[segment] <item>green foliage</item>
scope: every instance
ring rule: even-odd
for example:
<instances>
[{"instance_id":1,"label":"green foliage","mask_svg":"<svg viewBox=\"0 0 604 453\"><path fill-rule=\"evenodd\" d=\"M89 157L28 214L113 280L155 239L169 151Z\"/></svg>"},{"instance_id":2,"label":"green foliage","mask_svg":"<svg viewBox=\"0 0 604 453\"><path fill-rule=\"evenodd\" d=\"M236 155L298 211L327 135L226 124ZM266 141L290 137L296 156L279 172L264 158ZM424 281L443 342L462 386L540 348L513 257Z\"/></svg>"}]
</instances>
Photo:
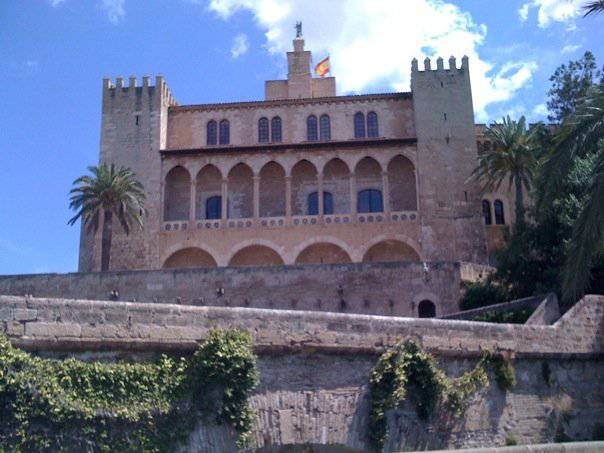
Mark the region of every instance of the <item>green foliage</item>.
<instances>
[{"instance_id":1,"label":"green foliage","mask_svg":"<svg viewBox=\"0 0 604 453\"><path fill-rule=\"evenodd\" d=\"M152 452L173 451L175 443L186 439L194 425L198 409L203 401L219 387L227 389L234 384L240 387L236 395L223 399L218 412L229 416L219 416L217 421L229 423L240 435L240 440L245 441L250 428L250 412L246 401L257 380L254 357L251 351L251 339L246 333L214 331L195 354L193 360L175 359L164 356L155 364L85 362L73 359L61 361L39 358L12 347L6 338L0 336L0 451L147 451ZM198 381L208 376L213 376L207 381Z\"/></svg>"},{"instance_id":2,"label":"green foliage","mask_svg":"<svg viewBox=\"0 0 604 453\"><path fill-rule=\"evenodd\" d=\"M460 310L468 310L505 302L508 300L508 295L504 288L500 285L495 284L490 280L484 280L486 281L471 283L468 285L463 297L460 301Z\"/></svg>"},{"instance_id":3,"label":"green foliage","mask_svg":"<svg viewBox=\"0 0 604 453\"><path fill-rule=\"evenodd\" d=\"M516 384L516 380L515 369L510 358L505 357L501 354L493 356L493 363L494 369L495 379L498 385L502 390L506 391L512 389Z\"/></svg>"},{"instance_id":4,"label":"green foliage","mask_svg":"<svg viewBox=\"0 0 604 453\"><path fill-rule=\"evenodd\" d=\"M532 310L526 309L517 309L503 312L487 311L477 316L472 320L476 321L498 323L524 324L528 320L532 313Z\"/></svg>"},{"instance_id":5,"label":"green foliage","mask_svg":"<svg viewBox=\"0 0 604 453\"><path fill-rule=\"evenodd\" d=\"M513 446L518 445L518 441L516 437L513 433L508 433L505 440L505 445L508 446Z\"/></svg>"},{"instance_id":6,"label":"green foliage","mask_svg":"<svg viewBox=\"0 0 604 453\"><path fill-rule=\"evenodd\" d=\"M490 360L490 354L485 354L474 369L455 379L450 379L438 368L434 359L431 355L424 352L411 340L399 343L381 355L371 374L369 385L370 405L370 414L368 432L369 441L375 450L381 450L388 436L386 417L386 412L395 408L402 402L409 391L416 406L418 417L422 420L427 420L438 406L456 416L462 416L471 395L489 383L486 367Z\"/></svg>"}]
</instances>

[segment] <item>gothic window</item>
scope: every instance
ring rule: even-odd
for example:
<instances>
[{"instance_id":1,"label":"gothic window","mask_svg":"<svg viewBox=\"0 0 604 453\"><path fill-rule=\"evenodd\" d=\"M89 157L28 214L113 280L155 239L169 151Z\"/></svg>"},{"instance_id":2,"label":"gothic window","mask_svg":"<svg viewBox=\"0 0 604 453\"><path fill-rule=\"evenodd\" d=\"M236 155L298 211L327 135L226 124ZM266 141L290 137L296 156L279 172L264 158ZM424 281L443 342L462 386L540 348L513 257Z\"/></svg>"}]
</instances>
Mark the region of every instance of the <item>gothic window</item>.
<instances>
[{"instance_id":1,"label":"gothic window","mask_svg":"<svg viewBox=\"0 0 604 453\"><path fill-rule=\"evenodd\" d=\"M212 120L207 123L207 145L216 145L217 143L217 125L216 121Z\"/></svg>"},{"instance_id":2,"label":"gothic window","mask_svg":"<svg viewBox=\"0 0 604 453\"><path fill-rule=\"evenodd\" d=\"M314 115L310 115L307 119L307 140L310 141L317 141L318 139L317 122L317 117Z\"/></svg>"},{"instance_id":3,"label":"gothic window","mask_svg":"<svg viewBox=\"0 0 604 453\"><path fill-rule=\"evenodd\" d=\"M357 112L354 116L354 137L357 138L364 138L366 134L365 131L365 121L364 114L361 112Z\"/></svg>"},{"instance_id":4,"label":"gothic window","mask_svg":"<svg viewBox=\"0 0 604 453\"><path fill-rule=\"evenodd\" d=\"M421 318L432 318L436 316L436 311L434 303L428 300L423 300L419 303L418 308L418 316Z\"/></svg>"},{"instance_id":5,"label":"gothic window","mask_svg":"<svg viewBox=\"0 0 604 453\"><path fill-rule=\"evenodd\" d=\"M328 115L325 114L320 116L320 138L322 141L326 141L331 139L330 119Z\"/></svg>"},{"instance_id":6,"label":"gothic window","mask_svg":"<svg viewBox=\"0 0 604 453\"><path fill-rule=\"evenodd\" d=\"M219 124L219 143L222 144L229 144L230 142L230 128L229 121L227 120L221 120Z\"/></svg>"},{"instance_id":7,"label":"gothic window","mask_svg":"<svg viewBox=\"0 0 604 453\"><path fill-rule=\"evenodd\" d=\"M282 124L280 116L276 116L271 119L271 141L274 142L281 142L282 140L282 129L281 124Z\"/></svg>"},{"instance_id":8,"label":"gothic window","mask_svg":"<svg viewBox=\"0 0 604 453\"><path fill-rule=\"evenodd\" d=\"M318 192L312 192L308 197L308 206L307 215L319 215L319 207ZM332 193L328 192L323 192L323 196L324 214L328 215L333 214L333 197Z\"/></svg>"},{"instance_id":9,"label":"gothic window","mask_svg":"<svg viewBox=\"0 0 604 453\"><path fill-rule=\"evenodd\" d=\"M206 201L206 219L220 219L222 215L222 196L211 196Z\"/></svg>"},{"instance_id":10,"label":"gothic window","mask_svg":"<svg viewBox=\"0 0 604 453\"><path fill-rule=\"evenodd\" d=\"M368 190L363 190L358 193L357 206L357 211L360 213L364 213L383 212L383 204L382 191L375 189L366 189Z\"/></svg>"},{"instance_id":11,"label":"gothic window","mask_svg":"<svg viewBox=\"0 0 604 453\"><path fill-rule=\"evenodd\" d=\"M376 113L372 111L367 114L367 136L370 137L378 137L379 135L378 122L378 118Z\"/></svg>"},{"instance_id":12,"label":"gothic window","mask_svg":"<svg viewBox=\"0 0 604 453\"><path fill-rule=\"evenodd\" d=\"M491 225L492 223L491 209L491 205L489 201L487 200L483 200L482 203L482 212L485 224L487 225Z\"/></svg>"},{"instance_id":13,"label":"gothic window","mask_svg":"<svg viewBox=\"0 0 604 453\"><path fill-rule=\"evenodd\" d=\"M495 200L493 204L494 208L495 218L495 224L500 225L504 225L505 223L503 204L504 203L500 200Z\"/></svg>"},{"instance_id":14,"label":"gothic window","mask_svg":"<svg viewBox=\"0 0 604 453\"><path fill-rule=\"evenodd\" d=\"M261 143L265 143L269 141L269 122L267 118L263 117L259 119L258 124L258 141Z\"/></svg>"}]
</instances>

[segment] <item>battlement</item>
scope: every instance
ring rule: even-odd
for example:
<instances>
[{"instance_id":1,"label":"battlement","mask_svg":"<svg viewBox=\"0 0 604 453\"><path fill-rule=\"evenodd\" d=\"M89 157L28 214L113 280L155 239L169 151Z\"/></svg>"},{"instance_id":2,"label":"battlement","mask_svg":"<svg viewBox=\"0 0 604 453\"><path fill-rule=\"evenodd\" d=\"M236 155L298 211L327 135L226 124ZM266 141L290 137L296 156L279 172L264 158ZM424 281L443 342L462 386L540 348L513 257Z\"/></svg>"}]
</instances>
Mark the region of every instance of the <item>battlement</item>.
<instances>
[{"instance_id":1,"label":"battlement","mask_svg":"<svg viewBox=\"0 0 604 453\"><path fill-rule=\"evenodd\" d=\"M145 92L151 94L152 90L158 91L164 100L165 98L168 106L175 106L179 105L175 99L167 83L162 75L157 75L155 78L155 85L151 85L151 77L147 75L142 77L142 86L138 86L137 77L131 75L128 79L128 86L125 85L125 78L121 76L116 77L115 81L108 77L103 77L103 93L114 95L121 93L125 94L134 93L141 94Z\"/></svg>"},{"instance_id":2,"label":"battlement","mask_svg":"<svg viewBox=\"0 0 604 453\"><path fill-rule=\"evenodd\" d=\"M412 61L412 74L422 72L437 71L460 71L464 72L469 70L469 58L464 55L461 60L461 65L458 69L456 59L453 55L448 60L449 66L446 70L444 66L444 61L442 57L438 57L436 60L436 69L434 70L431 65L432 63L430 58L424 58L424 67L423 71L420 71L418 61L415 57Z\"/></svg>"}]
</instances>

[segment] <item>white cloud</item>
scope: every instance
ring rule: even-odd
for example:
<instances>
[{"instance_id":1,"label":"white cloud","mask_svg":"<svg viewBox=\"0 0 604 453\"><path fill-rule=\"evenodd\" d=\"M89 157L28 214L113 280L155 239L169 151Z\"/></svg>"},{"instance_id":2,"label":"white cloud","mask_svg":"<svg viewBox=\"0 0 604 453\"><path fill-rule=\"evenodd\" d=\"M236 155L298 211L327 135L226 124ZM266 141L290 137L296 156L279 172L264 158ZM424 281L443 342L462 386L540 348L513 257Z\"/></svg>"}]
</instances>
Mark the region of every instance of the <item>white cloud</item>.
<instances>
[{"instance_id":1,"label":"white cloud","mask_svg":"<svg viewBox=\"0 0 604 453\"><path fill-rule=\"evenodd\" d=\"M125 7L124 9L125 0L102 0L102 7L105 11L111 23L115 25L125 16Z\"/></svg>"},{"instance_id":2,"label":"white cloud","mask_svg":"<svg viewBox=\"0 0 604 453\"><path fill-rule=\"evenodd\" d=\"M249 47L249 43L247 35L243 34L238 34L240 35L235 36L233 40L230 52L233 59L235 59L244 54L248 51Z\"/></svg>"},{"instance_id":3,"label":"white cloud","mask_svg":"<svg viewBox=\"0 0 604 453\"><path fill-rule=\"evenodd\" d=\"M371 90L372 86L387 85L396 90L409 90L411 60L414 56L421 61L426 56L433 58L440 56L446 59L451 55L469 57L475 107L479 119L486 116L485 107L491 103L508 100L523 86L529 82L537 65L532 62L510 62L499 66L480 57L478 49L484 42L487 32L486 26L474 23L470 15L451 3L427 0L380 0L347 0L345 9L340 2L320 0L307 0L303 2L292 0L210 0L209 9L225 20L242 10L251 12L257 25L264 30L269 52L280 55L291 48L295 21L302 20L307 49L313 50L315 57L331 54L332 73L337 77L339 90L346 93Z\"/></svg>"},{"instance_id":4,"label":"white cloud","mask_svg":"<svg viewBox=\"0 0 604 453\"><path fill-rule=\"evenodd\" d=\"M48 2L52 7L56 7L63 3L66 0L48 0Z\"/></svg>"},{"instance_id":5,"label":"white cloud","mask_svg":"<svg viewBox=\"0 0 604 453\"><path fill-rule=\"evenodd\" d=\"M567 54L572 53L579 49L581 46L577 44L578 45L569 45L571 44L564 46L561 51L562 54Z\"/></svg>"},{"instance_id":6,"label":"white cloud","mask_svg":"<svg viewBox=\"0 0 604 453\"><path fill-rule=\"evenodd\" d=\"M529 3L525 3L519 8L518 12L521 22L525 22L528 19L529 11L530 4Z\"/></svg>"},{"instance_id":7,"label":"white cloud","mask_svg":"<svg viewBox=\"0 0 604 453\"><path fill-rule=\"evenodd\" d=\"M539 28L546 28L553 22L558 22L569 23L570 28L574 28L574 21L581 13L581 8L586 0L532 0L523 4L519 11L520 18L523 22L528 18L529 10L533 8L537 9L537 20Z\"/></svg>"},{"instance_id":8,"label":"white cloud","mask_svg":"<svg viewBox=\"0 0 604 453\"><path fill-rule=\"evenodd\" d=\"M542 103L535 106L532 111L532 115L541 119L545 118L548 114L548 109L545 103Z\"/></svg>"}]
</instances>

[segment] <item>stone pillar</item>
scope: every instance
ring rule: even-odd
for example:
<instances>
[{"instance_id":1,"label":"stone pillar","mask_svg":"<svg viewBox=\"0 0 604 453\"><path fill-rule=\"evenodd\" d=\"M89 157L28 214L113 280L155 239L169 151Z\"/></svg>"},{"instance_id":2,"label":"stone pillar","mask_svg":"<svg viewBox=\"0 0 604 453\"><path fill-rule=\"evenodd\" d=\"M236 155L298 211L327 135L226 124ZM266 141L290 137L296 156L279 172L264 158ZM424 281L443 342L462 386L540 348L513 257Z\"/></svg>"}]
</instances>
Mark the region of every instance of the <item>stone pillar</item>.
<instances>
[{"instance_id":1,"label":"stone pillar","mask_svg":"<svg viewBox=\"0 0 604 453\"><path fill-rule=\"evenodd\" d=\"M196 219L196 180L192 178L190 186L190 198L189 217L189 221L193 227Z\"/></svg>"},{"instance_id":2,"label":"stone pillar","mask_svg":"<svg viewBox=\"0 0 604 453\"><path fill-rule=\"evenodd\" d=\"M221 190L221 216L222 220L226 222L228 218L228 180L229 179L226 178L222 179Z\"/></svg>"},{"instance_id":3,"label":"stone pillar","mask_svg":"<svg viewBox=\"0 0 604 453\"><path fill-rule=\"evenodd\" d=\"M356 216L357 212L357 204L356 183L356 174L351 172L350 177L350 198L351 214Z\"/></svg>"},{"instance_id":4,"label":"stone pillar","mask_svg":"<svg viewBox=\"0 0 604 453\"><path fill-rule=\"evenodd\" d=\"M387 214L391 211L390 204L389 182L388 177L388 172L383 170L382 174L383 206L383 212Z\"/></svg>"},{"instance_id":5,"label":"stone pillar","mask_svg":"<svg viewBox=\"0 0 604 453\"><path fill-rule=\"evenodd\" d=\"M324 213L324 204L323 183L323 175L324 174L320 173L317 175L318 195L318 213L321 217Z\"/></svg>"},{"instance_id":6,"label":"stone pillar","mask_svg":"<svg viewBox=\"0 0 604 453\"><path fill-rule=\"evenodd\" d=\"M258 219L260 217L259 202L260 177L258 175L254 175L253 178L253 214L254 218Z\"/></svg>"},{"instance_id":7,"label":"stone pillar","mask_svg":"<svg viewBox=\"0 0 604 453\"><path fill-rule=\"evenodd\" d=\"M291 198L292 194L291 187L291 176L286 176L285 179L285 198L286 196L285 205L285 215L287 218L291 217L292 213L292 207Z\"/></svg>"}]
</instances>

